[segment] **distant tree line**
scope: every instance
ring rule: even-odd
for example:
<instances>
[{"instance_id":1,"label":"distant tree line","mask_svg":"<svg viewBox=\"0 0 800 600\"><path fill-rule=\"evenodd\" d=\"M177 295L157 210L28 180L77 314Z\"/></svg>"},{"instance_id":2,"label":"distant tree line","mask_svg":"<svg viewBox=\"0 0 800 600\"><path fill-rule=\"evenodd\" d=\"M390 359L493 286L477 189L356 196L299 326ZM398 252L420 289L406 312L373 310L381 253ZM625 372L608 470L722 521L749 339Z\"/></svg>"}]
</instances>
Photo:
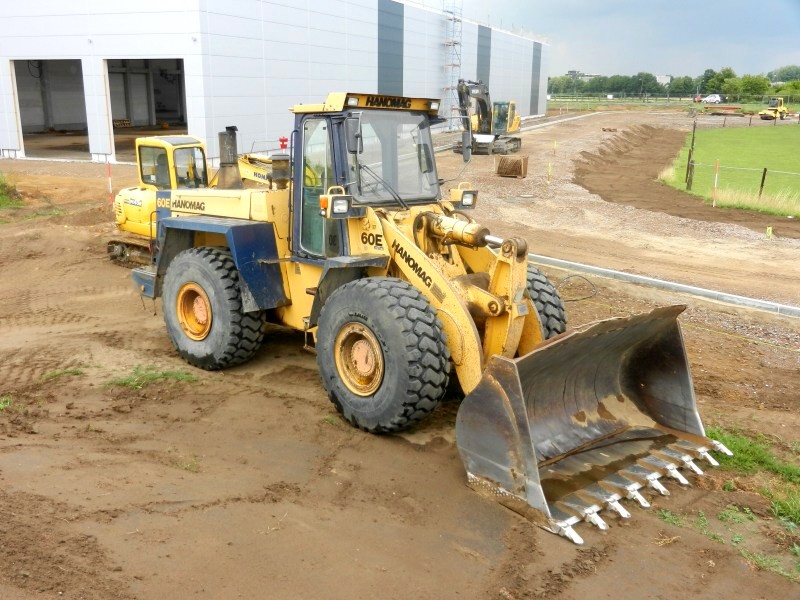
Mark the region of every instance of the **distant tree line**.
<instances>
[{"instance_id":1,"label":"distant tree line","mask_svg":"<svg viewBox=\"0 0 800 600\"><path fill-rule=\"evenodd\" d=\"M737 76L731 67L725 67L718 71L708 69L698 77L683 76L673 77L669 84L660 84L654 74L641 72L633 76L620 75L606 76L596 76L584 81L580 76L567 75L549 78L548 85L548 94L600 94L651 95L691 96L697 94L704 95L716 93L728 96L761 96L780 93L786 95L800 95L800 66L792 65L779 68L765 75L747 75Z\"/></svg>"}]
</instances>

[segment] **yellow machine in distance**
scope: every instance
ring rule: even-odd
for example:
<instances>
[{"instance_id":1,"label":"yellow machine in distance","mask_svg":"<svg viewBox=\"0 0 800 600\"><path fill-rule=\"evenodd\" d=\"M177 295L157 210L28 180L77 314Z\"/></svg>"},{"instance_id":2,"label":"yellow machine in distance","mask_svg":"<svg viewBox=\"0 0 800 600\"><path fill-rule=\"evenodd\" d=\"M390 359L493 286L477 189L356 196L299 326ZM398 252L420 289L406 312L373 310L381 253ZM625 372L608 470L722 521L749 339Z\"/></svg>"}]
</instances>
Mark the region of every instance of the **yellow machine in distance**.
<instances>
[{"instance_id":1,"label":"yellow machine in distance","mask_svg":"<svg viewBox=\"0 0 800 600\"><path fill-rule=\"evenodd\" d=\"M508 135L520 130L521 118L516 110L515 101L492 102L487 84L480 81L459 80L457 88L459 103L459 112L462 124L465 128L469 123L469 136L472 154L506 154L516 152L521 148L521 138ZM463 153L464 140L455 143L454 152Z\"/></svg>"},{"instance_id":2,"label":"yellow machine in distance","mask_svg":"<svg viewBox=\"0 0 800 600\"><path fill-rule=\"evenodd\" d=\"M781 97L774 97L769 100L767 108L759 112L759 115L762 120L772 120L779 119L783 120L787 117L788 110L784 103L784 99Z\"/></svg>"},{"instance_id":3,"label":"yellow machine in distance","mask_svg":"<svg viewBox=\"0 0 800 600\"><path fill-rule=\"evenodd\" d=\"M154 261L131 274L142 296L161 299L166 332L178 353L190 364L210 370L232 367L254 358L265 339L268 322L303 332L308 346L315 350L323 387L345 421L372 433L393 433L419 424L436 408L448 389L459 388L464 396L456 418L456 442L470 482L543 527L579 543L583 540L573 527L582 520L604 530L609 526L599 514L606 509L628 519L624 498L649 507L644 490L667 494L662 478L689 485L681 470L701 474L696 458L715 464L709 450L728 451L706 435L699 417L677 316L684 307L664 307L643 315L604 321L567 332L564 306L553 283L528 261L527 245L523 239L497 237L471 217L479 192L464 182L442 197L430 130L444 121L438 117L439 100L336 92L319 104L295 105L293 141L287 162L288 183L255 189L210 189L178 161L175 185L192 180L196 187L156 190Z\"/></svg>"}]
</instances>

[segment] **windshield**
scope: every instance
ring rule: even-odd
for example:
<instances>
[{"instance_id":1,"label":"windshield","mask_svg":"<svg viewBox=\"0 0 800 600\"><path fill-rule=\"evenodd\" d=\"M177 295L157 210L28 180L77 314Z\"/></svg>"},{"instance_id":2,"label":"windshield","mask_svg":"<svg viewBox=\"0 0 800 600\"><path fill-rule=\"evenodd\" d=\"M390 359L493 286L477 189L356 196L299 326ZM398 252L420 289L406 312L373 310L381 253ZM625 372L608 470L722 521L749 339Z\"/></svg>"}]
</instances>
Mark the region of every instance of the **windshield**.
<instances>
[{"instance_id":1,"label":"windshield","mask_svg":"<svg viewBox=\"0 0 800 600\"><path fill-rule=\"evenodd\" d=\"M438 199L439 193L438 179L436 171L429 122L425 114L395 111L365 111L352 114L353 118L360 118L360 145L358 154L348 153L348 191L361 204L409 204L427 202Z\"/></svg>"}]
</instances>

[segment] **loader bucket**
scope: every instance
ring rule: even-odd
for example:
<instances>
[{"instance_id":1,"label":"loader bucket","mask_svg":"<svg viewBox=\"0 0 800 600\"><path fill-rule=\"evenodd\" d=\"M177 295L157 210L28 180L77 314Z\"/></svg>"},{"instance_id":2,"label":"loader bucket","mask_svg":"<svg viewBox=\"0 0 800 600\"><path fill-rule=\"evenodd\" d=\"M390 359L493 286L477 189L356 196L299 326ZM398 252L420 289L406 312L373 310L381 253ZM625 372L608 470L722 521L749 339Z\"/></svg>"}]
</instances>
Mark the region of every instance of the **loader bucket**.
<instances>
[{"instance_id":1,"label":"loader bucket","mask_svg":"<svg viewBox=\"0 0 800 600\"><path fill-rule=\"evenodd\" d=\"M650 507L640 490L645 487L664 495L669 493L659 479L666 476L688 486L681 469L703 474L693 460L701 458L716 466L710 450L729 452L724 446L706 437L697 409L688 362L677 317L686 306L669 306L638 316L602 321L552 339L519 359L492 356L478 386L463 400L457 416L456 431L457 445L472 487L491 491L501 502L549 530L582 544L573 526L583 520L605 530L607 525L599 513L608 508L624 518L631 516L621 502L624 497Z\"/></svg>"}]
</instances>

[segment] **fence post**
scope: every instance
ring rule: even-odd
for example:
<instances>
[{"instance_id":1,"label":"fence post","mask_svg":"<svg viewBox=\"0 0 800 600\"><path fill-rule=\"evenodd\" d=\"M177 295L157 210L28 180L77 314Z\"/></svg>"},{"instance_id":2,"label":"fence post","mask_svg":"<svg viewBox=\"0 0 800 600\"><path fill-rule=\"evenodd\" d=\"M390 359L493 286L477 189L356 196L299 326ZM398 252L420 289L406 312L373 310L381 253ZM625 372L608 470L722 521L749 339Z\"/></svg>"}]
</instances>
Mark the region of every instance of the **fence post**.
<instances>
[{"instance_id":1,"label":"fence post","mask_svg":"<svg viewBox=\"0 0 800 600\"><path fill-rule=\"evenodd\" d=\"M694 171L694 163L692 160L687 168L687 175L686 190L691 192L692 187Z\"/></svg>"},{"instance_id":2,"label":"fence post","mask_svg":"<svg viewBox=\"0 0 800 600\"><path fill-rule=\"evenodd\" d=\"M693 148L690 148L688 155L687 166L686 171L685 182L688 182L689 180L690 165L692 164L693 156Z\"/></svg>"},{"instance_id":3,"label":"fence post","mask_svg":"<svg viewBox=\"0 0 800 600\"><path fill-rule=\"evenodd\" d=\"M764 168L762 174L762 175L759 192L759 199L761 198L765 184L765 180L767 173L767 168Z\"/></svg>"},{"instance_id":4,"label":"fence post","mask_svg":"<svg viewBox=\"0 0 800 600\"><path fill-rule=\"evenodd\" d=\"M716 159L715 166L715 170L714 185L712 193L712 207L716 207L716 201L718 185L719 167L719 159Z\"/></svg>"},{"instance_id":5,"label":"fence post","mask_svg":"<svg viewBox=\"0 0 800 600\"><path fill-rule=\"evenodd\" d=\"M752 126L752 114L749 119L749 127Z\"/></svg>"}]
</instances>

